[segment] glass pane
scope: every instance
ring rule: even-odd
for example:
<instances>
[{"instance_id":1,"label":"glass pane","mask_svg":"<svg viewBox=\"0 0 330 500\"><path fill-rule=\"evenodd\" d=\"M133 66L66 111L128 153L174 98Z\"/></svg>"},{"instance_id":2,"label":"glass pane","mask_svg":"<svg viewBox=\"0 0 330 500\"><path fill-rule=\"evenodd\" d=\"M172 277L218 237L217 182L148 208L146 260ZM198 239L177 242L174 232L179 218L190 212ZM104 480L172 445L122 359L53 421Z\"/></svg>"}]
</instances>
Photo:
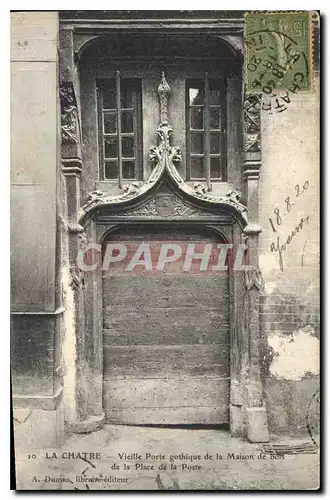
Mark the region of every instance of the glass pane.
<instances>
[{"instance_id":1,"label":"glass pane","mask_svg":"<svg viewBox=\"0 0 330 500\"><path fill-rule=\"evenodd\" d=\"M203 105L204 103L203 90L203 84L202 84L198 86L196 85L194 86L189 88L189 104L192 105Z\"/></svg>"},{"instance_id":2,"label":"glass pane","mask_svg":"<svg viewBox=\"0 0 330 500\"><path fill-rule=\"evenodd\" d=\"M117 120L116 113L105 113L104 116L104 133L116 133L117 129Z\"/></svg>"},{"instance_id":3,"label":"glass pane","mask_svg":"<svg viewBox=\"0 0 330 500\"><path fill-rule=\"evenodd\" d=\"M123 161L123 178L126 179L134 179L135 177L135 162L133 161Z\"/></svg>"},{"instance_id":4,"label":"glass pane","mask_svg":"<svg viewBox=\"0 0 330 500\"><path fill-rule=\"evenodd\" d=\"M220 138L221 138L220 134L216 133L212 133L210 137L210 150L211 154L218 154L221 152L220 147Z\"/></svg>"},{"instance_id":5,"label":"glass pane","mask_svg":"<svg viewBox=\"0 0 330 500\"><path fill-rule=\"evenodd\" d=\"M134 157L134 138L132 137L122 137L122 156L125 157Z\"/></svg>"},{"instance_id":6,"label":"glass pane","mask_svg":"<svg viewBox=\"0 0 330 500\"><path fill-rule=\"evenodd\" d=\"M111 137L109 138L105 138L104 143L105 150L104 151L105 158L116 158L118 155L118 139L115 137Z\"/></svg>"},{"instance_id":7,"label":"glass pane","mask_svg":"<svg viewBox=\"0 0 330 500\"><path fill-rule=\"evenodd\" d=\"M117 179L118 177L118 165L117 161L113 161L111 162L105 162L104 166L105 168L105 179Z\"/></svg>"},{"instance_id":8,"label":"glass pane","mask_svg":"<svg viewBox=\"0 0 330 500\"><path fill-rule=\"evenodd\" d=\"M225 180L222 174L222 170L221 165L222 161L221 158L211 158L210 161L210 172L211 178L216 178L221 180Z\"/></svg>"},{"instance_id":9,"label":"glass pane","mask_svg":"<svg viewBox=\"0 0 330 500\"><path fill-rule=\"evenodd\" d=\"M130 83L128 82L122 81L121 84L121 108L131 108L133 105L133 95L134 89Z\"/></svg>"},{"instance_id":10,"label":"glass pane","mask_svg":"<svg viewBox=\"0 0 330 500\"><path fill-rule=\"evenodd\" d=\"M202 154L204 151L204 146L203 142L204 138L202 133L193 133L195 134L191 134L191 153L198 153Z\"/></svg>"},{"instance_id":11,"label":"glass pane","mask_svg":"<svg viewBox=\"0 0 330 500\"><path fill-rule=\"evenodd\" d=\"M116 90L114 85L112 88L103 89L103 109L116 109Z\"/></svg>"},{"instance_id":12,"label":"glass pane","mask_svg":"<svg viewBox=\"0 0 330 500\"><path fill-rule=\"evenodd\" d=\"M131 111L123 111L121 114L121 131L124 133L129 133L133 132L133 112Z\"/></svg>"},{"instance_id":13,"label":"glass pane","mask_svg":"<svg viewBox=\"0 0 330 500\"><path fill-rule=\"evenodd\" d=\"M221 102L221 94L220 90L210 90L209 93L209 104L212 105L219 105Z\"/></svg>"},{"instance_id":14,"label":"glass pane","mask_svg":"<svg viewBox=\"0 0 330 500\"><path fill-rule=\"evenodd\" d=\"M219 129L221 125L221 113L220 115L221 108L219 107L211 107L209 108L210 122L210 128L213 129Z\"/></svg>"},{"instance_id":15,"label":"glass pane","mask_svg":"<svg viewBox=\"0 0 330 500\"><path fill-rule=\"evenodd\" d=\"M190 111L191 123L190 125L191 129L203 129L203 107L198 107L194 108L191 108Z\"/></svg>"},{"instance_id":16,"label":"glass pane","mask_svg":"<svg viewBox=\"0 0 330 500\"><path fill-rule=\"evenodd\" d=\"M200 178L205 178L204 167L204 157L200 158L191 158L190 160L191 178L197 179Z\"/></svg>"}]
</instances>

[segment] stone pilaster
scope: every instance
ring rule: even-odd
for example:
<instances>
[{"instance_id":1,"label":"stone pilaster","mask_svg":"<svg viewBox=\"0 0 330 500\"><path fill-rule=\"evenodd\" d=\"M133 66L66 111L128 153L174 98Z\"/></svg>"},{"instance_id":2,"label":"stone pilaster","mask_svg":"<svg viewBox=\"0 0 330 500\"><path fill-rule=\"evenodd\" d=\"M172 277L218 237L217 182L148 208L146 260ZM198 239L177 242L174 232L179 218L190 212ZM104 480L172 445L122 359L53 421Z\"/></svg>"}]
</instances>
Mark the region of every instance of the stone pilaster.
<instances>
[{"instance_id":1,"label":"stone pilaster","mask_svg":"<svg viewBox=\"0 0 330 500\"><path fill-rule=\"evenodd\" d=\"M245 194L249 217L249 222L244 231L248 250L248 264L250 268L245 273L245 287L246 293L245 298L246 312L248 320L246 326L248 340L246 344L247 352L242 354L246 361L244 367L244 376L245 392L244 399L246 413L245 417L247 438L252 442L264 442L269 440L268 434L267 415L263 395L263 391L260 370L261 357L260 348L259 301L263 284L259 266L258 241L261 228L258 223L258 204L259 172L261 165L261 100L259 95L245 95L244 104L244 164Z\"/></svg>"},{"instance_id":2,"label":"stone pilaster","mask_svg":"<svg viewBox=\"0 0 330 500\"><path fill-rule=\"evenodd\" d=\"M69 359L75 366L75 385L69 389L74 391L75 411L75 418L66 420L66 427L68 431L82 433L96 430L103 423L103 414L99 419L90 409L90 402L95 392L91 386L93 379L90 375L91 368L89 364L88 343L88 323L86 326L86 283L85 274L79 268L76 261L78 251L83 251L89 239L83 227L78 224L79 213L81 206L81 178L83 167L82 162L80 105L79 88L79 80L75 62L73 42L73 32L69 29L62 29L60 33L61 54L60 61L60 93L61 115L61 156L62 172L65 178L66 186L67 222L69 241L68 263L70 276L70 285L73 295L73 317L75 341L75 350L74 359ZM71 350L67 355L72 358Z\"/></svg>"}]
</instances>

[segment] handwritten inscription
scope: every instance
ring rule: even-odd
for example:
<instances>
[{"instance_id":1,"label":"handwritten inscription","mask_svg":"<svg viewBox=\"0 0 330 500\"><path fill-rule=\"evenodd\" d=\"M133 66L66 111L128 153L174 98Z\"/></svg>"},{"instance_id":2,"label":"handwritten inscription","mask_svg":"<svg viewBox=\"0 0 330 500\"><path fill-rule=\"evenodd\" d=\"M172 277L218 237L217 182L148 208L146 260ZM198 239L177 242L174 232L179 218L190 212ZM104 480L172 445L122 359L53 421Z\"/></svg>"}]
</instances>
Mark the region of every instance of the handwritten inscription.
<instances>
[{"instance_id":1,"label":"handwritten inscription","mask_svg":"<svg viewBox=\"0 0 330 500\"><path fill-rule=\"evenodd\" d=\"M281 212L278 206L274 210L275 217L274 221L272 217L269 218L269 222L274 233L278 232L276 226L280 226L281 225L283 220ZM308 180L306 180L303 185L298 185L300 184L295 185L295 191L296 193L295 198L299 198L308 188L309 184ZM290 213L295 203L294 200L293 202L289 196L284 199L285 205L285 209L284 214Z\"/></svg>"},{"instance_id":2,"label":"handwritten inscription","mask_svg":"<svg viewBox=\"0 0 330 500\"><path fill-rule=\"evenodd\" d=\"M274 233L277 233L280 226L282 225L284 216L291 212L296 202L296 199L303 195L309 189L309 181L307 180L302 184L297 184L294 186L295 196L288 196L284 199L284 203L282 207L277 207L273 210L274 216L268 218L271 228ZM279 268L282 272L284 271L283 254L286 252L292 241L303 229L309 222L309 214L306 217L302 217L296 224L295 228L290 232L286 238L282 239L278 235L275 241L270 244L270 251L273 253L277 253L278 257ZM303 258L301 261L301 265L303 265Z\"/></svg>"},{"instance_id":3,"label":"handwritten inscription","mask_svg":"<svg viewBox=\"0 0 330 500\"><path fill-rule=\"evenodd\" d=\"M271 244L270 248L271 252L277 252L279 260L279 267L281 271L284 271L283 254L287 249L294 238L304 227L309 221L309 216L301 219L295 228L287 237L284 243L282 243L278 235L276 242Z\"/></svg>"}]
</instances>

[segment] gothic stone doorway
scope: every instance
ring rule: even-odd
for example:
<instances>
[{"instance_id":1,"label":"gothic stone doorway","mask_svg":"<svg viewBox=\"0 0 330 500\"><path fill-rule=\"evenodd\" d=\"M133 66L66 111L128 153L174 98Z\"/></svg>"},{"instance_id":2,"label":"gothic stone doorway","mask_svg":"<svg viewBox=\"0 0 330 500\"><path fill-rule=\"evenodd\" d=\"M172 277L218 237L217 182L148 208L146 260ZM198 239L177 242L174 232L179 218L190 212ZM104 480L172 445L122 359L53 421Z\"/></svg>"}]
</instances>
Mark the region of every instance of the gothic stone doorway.
<instances>
[{"instance_id":1,"label":"gothic stone doorway","mask_svg":"<svg viewBox=\"0 0 330 500\"><path fill-rule=\"evenodd\" d=\"M183 258L155 273L145 270L145 266L136 266L134 272L124 271L132 254L102 273L103 312L103 406L107 422L121 424L229 424L230 370L229 366L230 320L229 280L226 270L219 273L199 272L201 261L193 261L190 271L182 272ZM108 235L104 243L124 243L128 248L128 253L133 253L141 243L150 243L152 261L157 260L162 242L181 245L184 254L189 242L197 244L196 251L205 249L205 244L212 244L212 249L222 242L219 236L206 230L166 227L129 227L116 233Z\"/></svg>"}]
</instances>

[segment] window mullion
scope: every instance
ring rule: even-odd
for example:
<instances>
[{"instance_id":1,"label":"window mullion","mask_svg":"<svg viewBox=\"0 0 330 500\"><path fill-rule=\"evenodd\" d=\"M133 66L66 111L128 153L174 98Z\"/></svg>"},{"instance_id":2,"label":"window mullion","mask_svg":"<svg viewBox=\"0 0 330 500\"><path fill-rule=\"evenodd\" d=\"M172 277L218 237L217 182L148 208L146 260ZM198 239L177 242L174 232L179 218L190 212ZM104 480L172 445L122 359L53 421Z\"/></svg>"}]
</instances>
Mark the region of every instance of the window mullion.
<instances>
[{"instance_id":1,"label":"window mullion","mask_svg":"<svg viewBox=\"0 0 330 500\"><path fill-rule=\"evenodd\" d=\"M104 119L103 104L103 90L99 87L97 88L98 96L98 138L100 155L99 158L99 164L100 162L99 169L101 180L105 179L105 175L104 154L104 130L103 123Z\"/></svg>"},{"instance_id":2,"label":"window mullion","mask_svg":"<svg viewBox=\"0 0 330 500\"><path fill-rule=\"evenodd\" d=\"M227 180L227 170L228 166L227 161L227 107L227 83L225 79L223 82L223 98L221 104L221 111L220 109L221 117L221 139L222 143L221 156L221 173L223 180Z\"/></svg>"},{"instance_id":3,"label":"window mullion","mask_svg":"<svg viewBox=\"0 0 330 500\"><path fill-rule=\"evenodd\" d=\"M122 141L121 132L121 91L120 78L120 74L119 69L116 73L116 100L117 122L117 126L118 148L118 160L119 182L119 188L122 188L123 171L122 166L122 154L121 139Z\"/></svg>"},{"instance_id":4,"label":"window mullion","mask_svg":"<svg viewBox=\"0 0 330 500\"><path fill-rule=\"evenodd\" d=\"M133 90L132 95L132 105L133 109L132 113L133 125L134 149L134 166L135 174L138 179L143 179L142 172L140 172L140 162L139 139L139 132L137 124L137 107L138 109L137 102L138 102L136 90Z\"/></svg>"},{"instance_id":5,"label":"window mullion","mask_svg":"<svg viewBox=\"0 0 330 500\"><path fill-rule=\"evenodd\" d=\"M186 174L187 180L191 180L191 150L190 146L191 138L191 108L189 100L189 88L190 87L186 88L186 107L187 111L186 116L187 116L186 131L186 157L188 160L186 163Z\"/></svg>"},{"instance_id":6,"label":"window mullion","mask_svg":"<svg viewBox=\"0 0 330 500\"><path fill-rule=\"evenodd\" d=\"M209 102L209 81L208 74L209 73L205 72L204 79L204 153L204 157L206 176L207 185L209 190L211 190L210 171L210 125Z\"/></svg>"}]
</instances>

